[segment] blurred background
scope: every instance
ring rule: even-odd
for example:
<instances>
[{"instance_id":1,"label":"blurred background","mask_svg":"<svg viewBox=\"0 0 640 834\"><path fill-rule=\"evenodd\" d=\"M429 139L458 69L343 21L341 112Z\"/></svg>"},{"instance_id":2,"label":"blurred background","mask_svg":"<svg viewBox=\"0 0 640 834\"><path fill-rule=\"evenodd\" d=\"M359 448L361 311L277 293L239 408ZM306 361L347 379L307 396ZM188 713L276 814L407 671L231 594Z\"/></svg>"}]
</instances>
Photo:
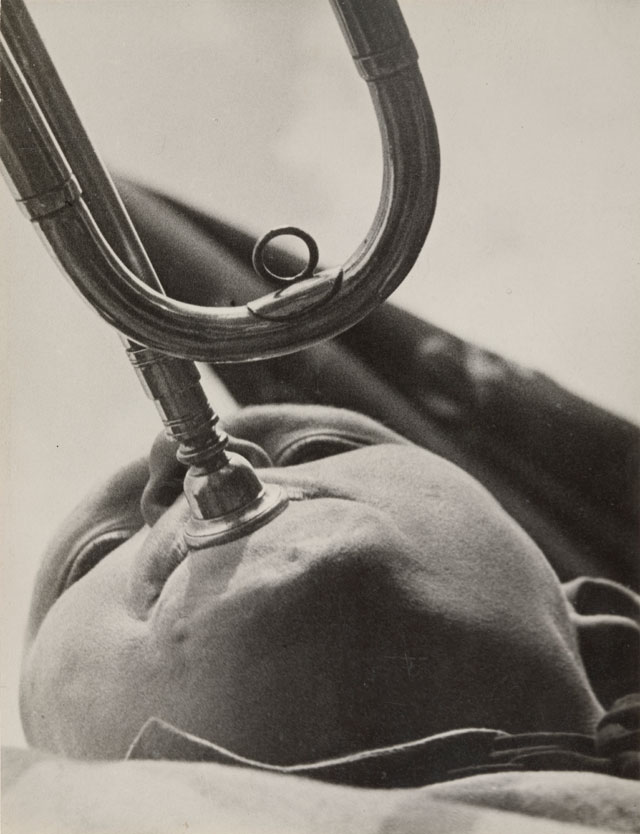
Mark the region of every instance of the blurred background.
<instances>
[{"instance_id":1,"label":"blurred background","mask_svg":"<svg viewBox=\"0 0 640 834\"><path fill-rule=\"evenodd\" d=\"M439 203L431 235L416 267L393 300L450 331L548 373L574 391L635 420L640 414L640 337L639 168L640 4L619 0L495 0L490 5L467 0L404 0L402 5L418 50L439 127L443 164ZM364 236L377 203L381 166L377 130L366 88L353 67L328 3L310 0L29 0L29 7L91 136L110 167L259 233L290 222L314 234L325 265L344 260ZM2 705L4 744L20 744L17 686L22 637L31 587L40 554L53 530L91 485L120 463L144 452L160 427L152 405L143 396L116 338L64 282L5 189L0 187L0 238L2 255L3 395ZM231 406L221 393L213 403L223 413Z\"/></svg>"}]
</instances>

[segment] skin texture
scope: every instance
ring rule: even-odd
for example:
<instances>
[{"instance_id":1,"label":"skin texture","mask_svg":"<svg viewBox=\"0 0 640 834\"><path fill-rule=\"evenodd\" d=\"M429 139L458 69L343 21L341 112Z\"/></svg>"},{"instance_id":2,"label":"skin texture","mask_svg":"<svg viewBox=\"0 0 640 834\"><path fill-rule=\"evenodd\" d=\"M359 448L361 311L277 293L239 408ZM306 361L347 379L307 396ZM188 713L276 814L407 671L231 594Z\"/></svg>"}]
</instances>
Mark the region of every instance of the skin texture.
<instances>
[{"instance_id":1,"label":"skin texture","mask_svg":"<svg viewBox=\"0 0 640 834\"><path fill-rule=\"evenodd\" d=\"M602 713L582 668L568 607L558 581L538 548L477 482L451 464L415 446L384 443L293 466L262 470L261 478L286 485L292 501L270 524L235 542L189 552L181 534L188 512L175 464L161 445L151 455L151 481L146 461L131 465L81 506L46 554L34 596L22 683L22 715L28 739L34 746L75 757L121 758L146 720L153 715L245 756L274 764L300 763L411 740L458 727L492 727L514 732L544 730L589 731ZM60 594L61 579L85 542L118 530L127 539ZM390 440L382 428L378 440Z\"/></svg>"}]
</instances>

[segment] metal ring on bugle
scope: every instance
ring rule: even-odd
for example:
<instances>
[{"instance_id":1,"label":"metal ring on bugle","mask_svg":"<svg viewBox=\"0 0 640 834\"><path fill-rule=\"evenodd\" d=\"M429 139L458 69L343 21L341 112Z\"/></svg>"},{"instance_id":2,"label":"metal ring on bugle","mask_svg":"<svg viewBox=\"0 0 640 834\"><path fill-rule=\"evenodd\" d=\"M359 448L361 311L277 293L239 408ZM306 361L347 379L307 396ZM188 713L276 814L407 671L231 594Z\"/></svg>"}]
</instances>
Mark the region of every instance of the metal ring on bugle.
<instances>
[{"instance_id":1,"label":"metal ring on bugle","mask_svg":"<svg viewBox=\"0 0 640 834\"><path fill-rule=\"evenodd\" d=\"M286 319L269 317L268 298L253 306L204 308L169 299L147 286L114 253L81 198L39 224L70 279L101 316L132 340L174 355L207 362L235 362L292 352L342 332L364 317L399 285L414 263L422 247L434 213L439 175L439 154L435 122L418 67L416 53L395 0L331 0L357 64L369 86L382 135L384 164L383 187L377 212L366 238L342 267L339 292L335 292L335 269L318 274L306 288L297 285L295 313ZM3 27L9 34L19 0L3 0ZM19 154L18 167L43 166L40 152ZM61 187L71 172L66 172L60 179L42 188L30 181L28 196ZM26 117L37 135L42 135L35 112ZM319 279L325 284L325 301L318 305ZM26 53L21 70L39 63ZM8 173L16 181L15 160L6 160L15 168ZM74 171L84 192L86 186L80 173ZM27 49L23 42L17 44L19 54ZM310 292L309 305L305 305L305 288ZM64 160L57 167L67 167Z\"/></svg>"},{"instance_id":2,"label":"metal ring on bugle","mask_svg":"<svg viewBox=\"0 0 640 834\"><path fill-rule=\"evenodd\" d=\"M317 266L319 259L319 252L317 244L310 234L294 226L284 226L275 228L266 233L256 242L252 254L252 261L254 269L258 275L271 282L280 283L287 285L312 276ZM297 273L291 276L283 276L275 274L267 265L265 261L266 248L271 241L278 237L290 236L295 237L304 242L308 251L308 257L305 266Z\"/></svg>"}]
</instances>

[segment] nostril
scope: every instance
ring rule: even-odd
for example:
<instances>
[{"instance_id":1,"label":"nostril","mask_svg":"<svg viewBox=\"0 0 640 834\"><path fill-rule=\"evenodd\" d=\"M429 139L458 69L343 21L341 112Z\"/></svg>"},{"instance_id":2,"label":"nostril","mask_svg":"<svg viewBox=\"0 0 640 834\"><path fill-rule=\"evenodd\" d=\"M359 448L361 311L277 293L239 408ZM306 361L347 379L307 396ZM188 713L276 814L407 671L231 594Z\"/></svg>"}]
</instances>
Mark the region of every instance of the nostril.
<instances>
[{"instance_id":1,"label":"nostril","mask_svg":"<svg viewBox=\"0 0 640 834\"><path fill-rule=\"evenodd\" d=\"M181 479L175 481L171 484L161 484L155 491L155 500L158 505L168 508L182 492L183 481Z\"/></svg>"},{"instance_id":2,"label":"nostril","mask_svg":"<svg viewBox=\"0 0 640 834\"><path fill-rule=\"evenodd\" d=\"M140 505L142 514L146 524L151 528L158 520L183 492L183 477L159 481L152 476L142 494Z\"/></svg>"},{"instance_id":3,"label":"nostril","mask_svg":"<svg viewBox=\"0 0 640 834\"><path fill-rule=\"evenodd\" d=\"M228 435L228 440L227 451L239 454L249 461L252 466L256 468L272 468L273 462L265 450L255 442L246 440L230 435Z\"/></svg>"},{"instance_id":4,"label":"nostril","mask_svg":"<svg viewBox=\"0 0 640 834\"><path fill-rule=\"evenodd\" d=\"M153 526L164 513L182 493L186 467L176 459L177 444L160 435L156 439L152 447L149 459L149 479L142 494L140 504L142 515L147 525Z\"/></svg>"}]
</instances>

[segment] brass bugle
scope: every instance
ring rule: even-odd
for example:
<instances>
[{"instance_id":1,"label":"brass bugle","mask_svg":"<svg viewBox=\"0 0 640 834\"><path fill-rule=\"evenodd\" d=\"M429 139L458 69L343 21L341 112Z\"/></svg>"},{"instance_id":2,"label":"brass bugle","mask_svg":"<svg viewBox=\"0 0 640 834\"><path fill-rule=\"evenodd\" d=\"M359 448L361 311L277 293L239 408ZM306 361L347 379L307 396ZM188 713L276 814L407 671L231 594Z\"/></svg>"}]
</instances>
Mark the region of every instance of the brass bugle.
<instances>
[{"instance_id":1,"label":"brass bugle","mask_svg":"<svg viewBox=\"0 0 640 834\"><path fill-rule=\"evenodd\" d=\"M291 285L239 307L200 307L166 297L110 178L89 141L22 0L2 0L0 52L1 68L0 159L17 201L38 230L65 274L96 311L125 337L129 356L149 396L155 401L168 434L180 443L179 457L191 466L185 488L194 516L193 537L233 537L268 519L286 505L286 499L264 488L247 463L234 461L225 451L226 439L215 427L217 418L203 393L193 361L238 362L287 354L338 334L362 319L394 290L408 274L422 247L434 214L439 176L439 150L434 118L417 63L417 55L396 0L330 0L359 71L368 84L378 120L383 150L383 180L378 209L365 239L343 265L313 273L313 263ZM219 531L211 521L221 519Z\"/></svg>"},{"instance_id":2,"label":"brass bugle","mask_svg":"<svg viewBox=\"0 0 640 834\"><path fill-rule=\"evenodd\" d=\"M98 197L83 199L73 180L74 173L82 190L91 193L80 170L71 171L63 155L69 156L69 143L52 143L48 149L34 147L33 134L46 145L46 133L37 124L34 112L8 119L22 123L27 142L14 141L5 164L28 211L34 211L29 201L33 195L46 193L64 206L64 210L37 207L40 228L67 275L100 315L128 337L151 348L190 359L218 363L269 357L292 352L339 333L356 323L396 289L412 267L424 243L435 208L439 171L439 154L435 121L417 63L417 54L395 0L331 0L360 73L367 81L378 119L383 149L383 182L378 210L364 241L340 268L326 270L266 297L239 307L204 308L169 299L150 287L115 254L86 204ZM22 2L3 0L3 23L8 51L22 57L20 69L32 90L43 89L50 96L42 78L33 77L42 60L32 55L33 39L23 40L12 28ZM58 102L49 97L49 119ZM71 135L71 145L81 141Z\"/></svg>"}]
</instances>

